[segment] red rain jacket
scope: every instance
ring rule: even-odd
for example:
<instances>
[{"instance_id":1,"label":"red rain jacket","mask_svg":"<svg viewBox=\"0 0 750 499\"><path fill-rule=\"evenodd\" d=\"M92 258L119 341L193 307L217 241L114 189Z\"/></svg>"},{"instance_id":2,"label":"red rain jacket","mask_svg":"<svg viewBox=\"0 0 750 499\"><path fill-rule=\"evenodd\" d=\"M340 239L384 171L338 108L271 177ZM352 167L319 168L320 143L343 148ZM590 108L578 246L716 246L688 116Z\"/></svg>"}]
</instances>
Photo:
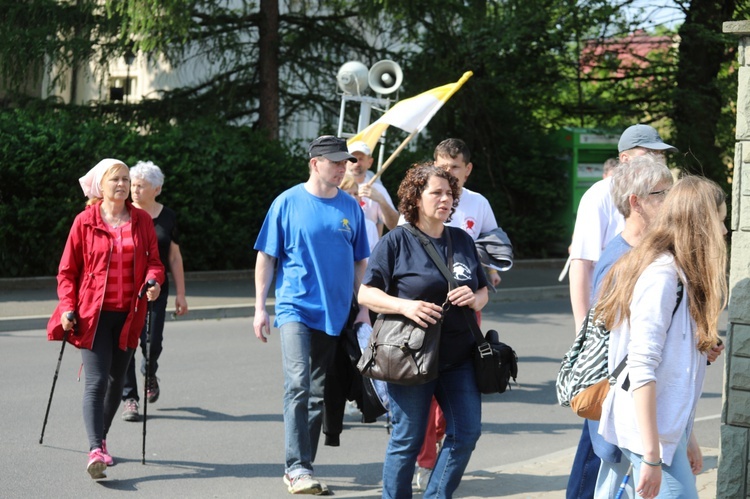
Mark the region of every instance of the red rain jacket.
<instances>
[{"instance_id":1,"label":"red rain jacket","mask_svg":"<svg viewBox=\"0 0 750 499\"><path fill-rule=\"evenodd\" d=\"M76 217L70 231L60 263L57 279L59 303L48 322L47 329L49 340L63 340L61 316L64 311L76 311L77 333L68 333L68 342L79 348L91 349L100 317L113 243L109 232L100 215L100 202L89 206ZM133 206L130 201L126 201L126 206L130 213L135 250L134 267L134 294L131 300L131 308L120 336L119 349L137 348L147 311L146 297L138 300L137 295L143 284L153 278L162 286L165 278L165 271L159 257L157 239L152 219L148 213Z\"/></svg>"}]
</instances>

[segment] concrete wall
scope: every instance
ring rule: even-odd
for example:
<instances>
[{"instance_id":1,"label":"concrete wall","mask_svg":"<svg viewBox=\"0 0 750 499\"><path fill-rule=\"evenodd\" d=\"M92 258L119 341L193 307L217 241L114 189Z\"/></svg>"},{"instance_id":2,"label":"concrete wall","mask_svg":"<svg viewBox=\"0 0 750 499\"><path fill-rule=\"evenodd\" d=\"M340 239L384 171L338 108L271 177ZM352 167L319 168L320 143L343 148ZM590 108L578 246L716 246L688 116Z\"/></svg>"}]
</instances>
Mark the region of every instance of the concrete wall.
<instances>
[{"instance_id":1,"label":"concrete wall","mask_svg":"<svg viewBox=\"0 0 750 499\"><path fill-rule=\"evenodd\" d=\"M724 22L723 32L737 34L739 38L738 63L738 73L739 83L737 105L736 144L733 181L731 230L732 234L730 277L729 322L727 330L727 340L719 465L716 497L730 499L748 497L750 490L748 467L750 456L750 140L750 21Z\"/></svg>"}]
</instances>

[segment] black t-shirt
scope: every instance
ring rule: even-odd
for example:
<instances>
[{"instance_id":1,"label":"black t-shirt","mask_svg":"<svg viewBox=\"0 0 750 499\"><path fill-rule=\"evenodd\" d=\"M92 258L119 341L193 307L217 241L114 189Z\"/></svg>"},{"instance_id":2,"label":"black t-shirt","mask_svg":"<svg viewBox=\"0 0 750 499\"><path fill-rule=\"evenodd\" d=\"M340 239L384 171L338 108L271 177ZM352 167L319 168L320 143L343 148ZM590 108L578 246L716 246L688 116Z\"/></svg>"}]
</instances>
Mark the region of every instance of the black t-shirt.
<instances>
[{"instance_id":1,"label":"black t-shirt","mask_svg":"<svg viewBox=\"0 0 750 499\"><path fill-rule=\"evenodd\" d=\"M442 305L446 299L448 283L417 238L402 227L398 227L385 235L373 250L369 260L363 283L380 289L393 296L415 300L422 300ZM470 357L475 341L468 324L466 315L460 307L451 306L444 315L441 333L440 364L452 364L464 361ZM453 249L453 275L459 286L467 285L474 291L487 286L486 276L481 268L475 246L471 237L461 229L446 226L445 230L450 231ZM429 238L447 264L447 241L445 231L440 239Z\"/></svg>"},{"instance_id":2,"label":"black t-shirt","mask_svg":"<svg viewBox=\"0 0 750 499\"><path fill-rule=\"evenodd\" d=\"M164 205L159 215L153 219L155 231L157 236L160 259L165 268L165 271L169 271L169 256L171 241L179 245L179 234L177 226L177 220L176 213Z\"/></svg>"}]
</instances>

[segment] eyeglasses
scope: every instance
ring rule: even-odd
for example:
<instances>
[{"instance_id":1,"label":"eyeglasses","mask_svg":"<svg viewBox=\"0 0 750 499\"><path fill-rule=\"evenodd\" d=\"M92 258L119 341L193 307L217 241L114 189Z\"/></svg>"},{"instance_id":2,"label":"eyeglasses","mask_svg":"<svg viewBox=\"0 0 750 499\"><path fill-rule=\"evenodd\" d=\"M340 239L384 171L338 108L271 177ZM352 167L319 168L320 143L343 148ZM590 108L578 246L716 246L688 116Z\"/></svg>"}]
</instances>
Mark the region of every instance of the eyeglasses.
<instances>
[{"instance_id":1,"label":"eyeglasses","mask_svg":"<svg viewBox=\"0 0 750 499\"><path fill-rule=\"evenodd\" d=\"M649 192L649 195L660 196L666 196L670 189L668 188L666 189L665 189L658 191Z\"/></svg>"}]
</instances>

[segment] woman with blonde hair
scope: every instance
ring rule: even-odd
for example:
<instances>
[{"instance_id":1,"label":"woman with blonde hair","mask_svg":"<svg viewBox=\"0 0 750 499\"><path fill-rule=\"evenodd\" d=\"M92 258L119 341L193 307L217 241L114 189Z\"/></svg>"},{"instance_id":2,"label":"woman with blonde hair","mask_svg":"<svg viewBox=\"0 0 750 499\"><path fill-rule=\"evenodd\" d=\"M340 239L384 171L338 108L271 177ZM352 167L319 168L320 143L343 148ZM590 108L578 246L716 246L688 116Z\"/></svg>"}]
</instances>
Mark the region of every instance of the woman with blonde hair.
<instances>
[{"instance_id":1,"label":"woman with blonde hair","mask_svg":"<svg viewBox=\"0 0 750 499\"><path fill-rule=\"evenodd\" d=\"M105 470L115 462L108 449L106 438L119 404L125 372L136 348L146 317L147 305L138 292L143 290L148 301L157 300L164 277L164 268L159 259L156 232L149 216L145 211L135 208L128 200L130 189L129 169L121 160L109 158L101 161L79 180L83 193L89 198L85 209L75 218L60 261L57 279L59 303L47 324L48 340L61 340L66 337L63 331L71 331L66 340L80 350L85 373L85 383L83 391L83 418L88 440L87 472L94 479L106 478ZM150 288L145 285L151 280L156 281Z\"/></svg>"},{"instance_id":2,"label":"woman with blonde hair","mask_svg":"<svg viewBox=\"0 0 750 499\"><path fill-rule=\"evenodd\" d=\"M596 313L611 333L609 345L609 369L611 373L627 355L627 366L617 378L604 403L599 432L606 440L618 446L633 466L635 491L643 498L698 498L694 475L701 471L702 457L692 429L696 406L701 393L707 362L707 354L719 341L716 324L727 297L725 229L726 206L724 194L715 182L699 177L686 177L675 184L668 193L658 214L639 245L619 260L604 279Z\"/></svg>"}]
</instances>

